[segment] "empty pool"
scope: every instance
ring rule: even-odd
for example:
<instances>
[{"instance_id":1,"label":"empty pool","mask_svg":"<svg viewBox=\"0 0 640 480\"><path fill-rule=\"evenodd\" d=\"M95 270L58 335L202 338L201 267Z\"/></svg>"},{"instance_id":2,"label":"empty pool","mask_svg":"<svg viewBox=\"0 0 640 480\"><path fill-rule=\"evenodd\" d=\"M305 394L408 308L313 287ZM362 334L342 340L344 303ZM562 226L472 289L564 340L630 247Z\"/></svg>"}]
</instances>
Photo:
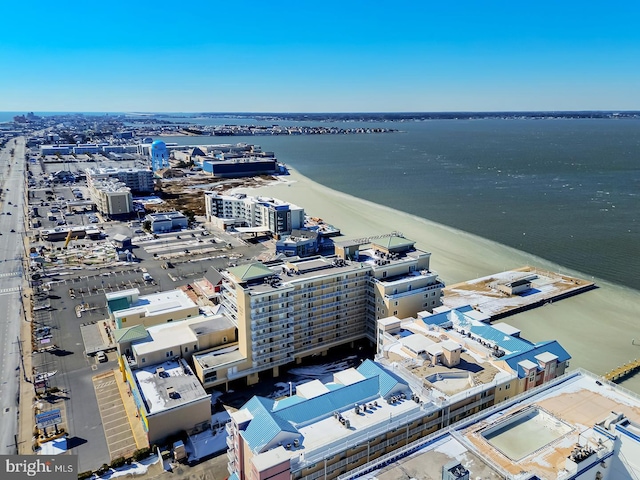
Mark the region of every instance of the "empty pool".
<instances>
[{"instance_id":1,"label":"empty pool","mask_svg":"<svg viewBox=\"0 0 640 480\"><path fill-rule=\"evenodd\" d=\"M482 435L490 444L512 460L517 461L565 435L572 430L570 426L541 409L533 408L516 414L487 429Z\"/></svg>"}]
</instances>

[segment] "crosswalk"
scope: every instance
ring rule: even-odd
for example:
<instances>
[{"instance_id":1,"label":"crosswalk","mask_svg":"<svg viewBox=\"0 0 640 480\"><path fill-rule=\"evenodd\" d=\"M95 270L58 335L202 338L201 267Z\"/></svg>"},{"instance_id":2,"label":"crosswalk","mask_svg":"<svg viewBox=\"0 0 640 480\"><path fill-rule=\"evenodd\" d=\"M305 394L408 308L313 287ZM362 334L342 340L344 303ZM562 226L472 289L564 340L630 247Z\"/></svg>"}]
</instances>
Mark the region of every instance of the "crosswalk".
<instances>
[{"instance_id":1,"label":"crosswalk","mask_svg":"<svg viewBox=\"0 0 640 480\"><path fill-rule=\"evenodd\" d=\"M18 286L16 287L7 288L3 289L0 289L0 295L5 295L13 293L20 291L20 288L22 288Z\"/></svg>"},{"instance_id":2,"label":"crosswalk","mask_svg":"<svg viewBox=\"0 0 640 480\"><path fill-rule=\"evenodd\" d=\"M22 275L22 272L18 271L13 271L15 272L10 272L0 273L0 277L17 277Z\"/></svg>"}]
</instances>

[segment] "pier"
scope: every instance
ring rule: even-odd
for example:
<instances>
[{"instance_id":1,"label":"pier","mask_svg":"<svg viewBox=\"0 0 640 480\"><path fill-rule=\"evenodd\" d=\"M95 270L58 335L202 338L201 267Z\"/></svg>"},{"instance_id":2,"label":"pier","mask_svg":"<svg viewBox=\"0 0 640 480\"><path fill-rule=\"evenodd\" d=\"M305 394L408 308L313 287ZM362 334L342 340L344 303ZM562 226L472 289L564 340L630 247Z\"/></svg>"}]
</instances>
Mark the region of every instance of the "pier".
<instances>
[{"instance_id":1,"label":"pier","mask_svg":"<svg viewBox=\"0 0 640 480\"><path fill-rule=\"evenodd\" d=\"M489 315L491 322L534 308L548 306L557 301L597 288L594 282L567 275L529 266L520 268L448 286L444 290L443 304L448 307L453 308L470 305L476 310Z\"/></svg>"},{"instance_id":2,"label":"pier","mask_svg":"<svg viewBox=\"0 0 640 480\"><path fill-rule=\"evenodd\" d=\"M628 363L618 367L603 375L603 379L610 381L615 382L622 379L640 369L640 359L636 359ZM632 343L636 340L634 339Z\"/></svg>"}]
</instances>

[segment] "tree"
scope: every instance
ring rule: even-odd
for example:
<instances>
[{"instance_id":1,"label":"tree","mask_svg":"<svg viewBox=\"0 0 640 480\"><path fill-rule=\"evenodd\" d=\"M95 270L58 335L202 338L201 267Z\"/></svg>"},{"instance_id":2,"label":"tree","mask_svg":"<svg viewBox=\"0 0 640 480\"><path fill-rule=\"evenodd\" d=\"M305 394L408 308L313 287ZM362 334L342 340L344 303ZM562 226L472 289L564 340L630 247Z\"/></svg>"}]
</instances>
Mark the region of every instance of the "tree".
<instances>
[{"instance_id":1,"label":"tree","mask_svg":"<svg viewBox=\"0 0 640 480\"><path fill-rule=\"evenodd\" d=\"M145 220L143 223L143 229L147 231L150 231L151 229L151 221L149 220Z\"/></svg>"}]
</instances>

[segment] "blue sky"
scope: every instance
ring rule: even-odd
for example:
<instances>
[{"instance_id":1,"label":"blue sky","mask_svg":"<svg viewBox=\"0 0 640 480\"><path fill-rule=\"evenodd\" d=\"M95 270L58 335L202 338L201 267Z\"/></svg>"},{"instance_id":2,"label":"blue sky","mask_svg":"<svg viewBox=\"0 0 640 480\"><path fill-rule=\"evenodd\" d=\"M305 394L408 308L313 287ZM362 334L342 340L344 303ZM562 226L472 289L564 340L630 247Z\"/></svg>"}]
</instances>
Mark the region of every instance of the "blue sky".
<instances>
[{"instance_id":1,"label":"blue sky","mask_svg":"<svg viewBox=\"0 0 640 480\"><path fill-rule=\"evenodd\" d=\"M277 1L131 1L92 2L73 0L55 2L37 0L4 4L0 35L0 111L149 111L354 112L544 110L640 110L640 1L457 1L453 2L407 1Z\"/></svg>"}]
</instances>

